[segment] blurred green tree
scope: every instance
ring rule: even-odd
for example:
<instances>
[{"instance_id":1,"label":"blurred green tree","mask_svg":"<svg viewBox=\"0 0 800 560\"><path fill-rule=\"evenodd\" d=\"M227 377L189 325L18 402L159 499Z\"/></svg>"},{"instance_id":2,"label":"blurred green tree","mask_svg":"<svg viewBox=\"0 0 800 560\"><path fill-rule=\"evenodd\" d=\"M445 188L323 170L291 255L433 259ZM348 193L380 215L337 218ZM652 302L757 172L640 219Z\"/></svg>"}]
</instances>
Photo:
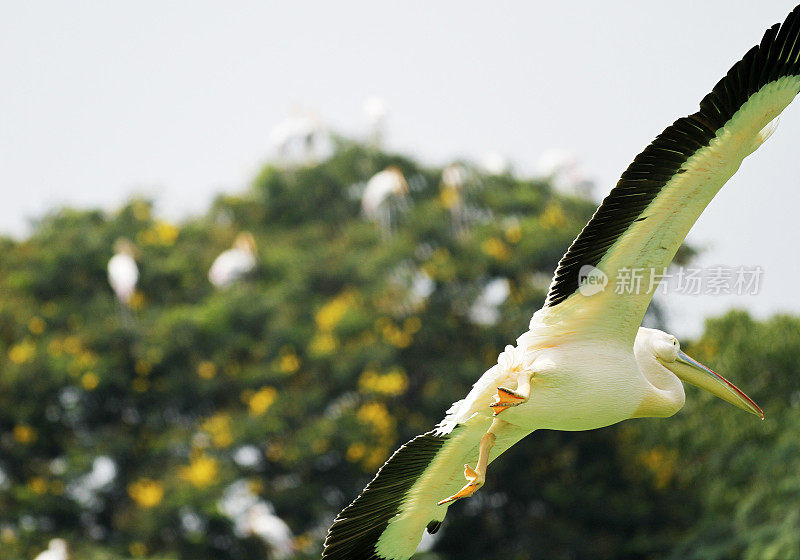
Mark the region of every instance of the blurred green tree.
<instances>
[{"instance_id":1,"label":"blurred green tree","mask_svg":"<svg viewBox=\"0 0 800 560\"><path fill-rule=\"evenodd\" d=\"M26 240L0 239L0 551L11 560L33 557L54 535L67 538L77 559L110 557L218 559L315 558L333 516L360 491L395 447L439 422L445 411L526 327L532 312L540 307L557 260L594 210L594 202L554 193L546 182L483 173L467 163L457 163L459 181L442 181L442 170L341 139L328 160L303 167L265 167L245 194L220 196L205 215L175 226L154 216L150 201L136 199L112 215L94 211L62 210L42 218ZM764 398L767 410L787 417L767 420L768 437L734 412L691 394L689 409L706 406L714 421L696 411L663 423L640 421L590 433L536 433L497 463L485 488L474 498L455 506L428 558L494 558L500 542L506 558L725 558L747 553L749 558L787 558L797 522L780 499L792 490L792 452L800 441L790 430L796 403L788 403L800 326L786 317L763 325L736 314L709 325L698 355L736 378L752 378L746 387ZM242 230L252 232L258 248L257 270L226 290L215 291L205 276L211 264ZM117 237L128 237L138 246L140 278L127 318L108 286L105 267ZM408 185L378 215L366 215L360 204L369 177L392 165L400 169ZM273 509L291 533L290 552L247 526L254 502ZM771 471L755 460L769 448ZM790 485L782 490L768 483L766 476ZM760 343L744 336L763 328ZM757 473L765 486L751 485Z\"/></svg>"}]
</instances>

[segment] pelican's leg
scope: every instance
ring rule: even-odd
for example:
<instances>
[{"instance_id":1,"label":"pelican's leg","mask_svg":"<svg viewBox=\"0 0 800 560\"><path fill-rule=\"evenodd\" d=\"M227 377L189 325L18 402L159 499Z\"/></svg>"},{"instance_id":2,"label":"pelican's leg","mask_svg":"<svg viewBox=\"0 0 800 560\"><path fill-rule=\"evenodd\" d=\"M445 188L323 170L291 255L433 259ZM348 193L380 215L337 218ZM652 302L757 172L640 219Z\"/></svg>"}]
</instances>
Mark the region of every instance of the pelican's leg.
<instances>
[{"instance_id":1,"label":"pelican's leg","mask_svg":"<svg viewBox=\"0 0 800 560\"><path fill-rule=\"evenodd\" d=\"M493 409L495 417L508 408L517 406L529 400L531 388L531 375L527 373L521 373L517 379L517 389L513 390L503 387L498 387L495 402L490 405Z\"/></svg>"},{"instance_id":2,"label":"pelican's leg","mask_svg":"<svg viewBox=\"0 0 800 560\"><path fill-rule=\"evenodd\" d=\"M464 487L455 494L445 499L438 502L438 505L443 505L461 498L472 496L484 484L486 471L489 460L489 454L496 440L496 433L499 428L507 423L499 419L494 419L491 426L483 436L479 445L479 456L475 470L466 463L464 474L468 482Z\"/></svg>"}]
</instances>

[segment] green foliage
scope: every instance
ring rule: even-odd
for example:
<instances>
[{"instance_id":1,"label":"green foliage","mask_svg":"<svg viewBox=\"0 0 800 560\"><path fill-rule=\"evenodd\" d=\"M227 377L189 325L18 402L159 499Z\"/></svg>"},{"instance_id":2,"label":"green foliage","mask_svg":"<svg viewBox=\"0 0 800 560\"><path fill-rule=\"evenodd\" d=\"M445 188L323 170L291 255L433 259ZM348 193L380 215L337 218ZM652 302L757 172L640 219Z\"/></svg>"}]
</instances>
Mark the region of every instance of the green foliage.
<instances>
[{"instance_id":1,"label":"green foliage","mask_svg":"<svg viewBox=\"0 0 800 560\"><path fill-rule=\"evenodd\" d=\"M293 532L297 558L316 558L331 518L359 492L395 447L439 422L445 411L526 327L532 312L540 307L557 260L594 210L592 202L554 194L546 183L483 174L465 164L466 183L455 191L440 183L441 169L427 169L408 159L342 141L332 158L317 165L289 169L267 166L243 195L219 197L206 215L175 226L153 216L150 202L136 199L111 216L95 211L63 210L42 218L26 241L0 240L0 548L10 560L34 557L54 535L67 538L76 559L128 558L252 559L276 556L262 540L239 532L220 506L221 497L238 481L272 505ZM501 542L505 558L797 558L798 446L794 372L800 340L800 322L784 317L760 324L739 313L711 323L694 351L760 398L769 417L763 425L690 389L687 410L669 421L636 421L589 433L537 432L493 464L487 484L476 497L453 506L430 558L492 558ZM258 269L230 289L215 292L205 276L211 263L244 229L253 233L258 247ZM378 222L363 217L359 199L368 178L390 165L399 166L409 183L407 200ZM140 281L129 312L119 307L107 283L106 265L118 237L133 239L139 249ZM506 277L511 295L500 307L501 322L477 321L470 313L488 281ZM98 457L112 458L117 471L113 480L87 492L85 482ZM431 289L426 298L414 291L414 281L427 276ZM256 462L236 461L237 453L255 448Z\"/></svg>"}]
</instances>

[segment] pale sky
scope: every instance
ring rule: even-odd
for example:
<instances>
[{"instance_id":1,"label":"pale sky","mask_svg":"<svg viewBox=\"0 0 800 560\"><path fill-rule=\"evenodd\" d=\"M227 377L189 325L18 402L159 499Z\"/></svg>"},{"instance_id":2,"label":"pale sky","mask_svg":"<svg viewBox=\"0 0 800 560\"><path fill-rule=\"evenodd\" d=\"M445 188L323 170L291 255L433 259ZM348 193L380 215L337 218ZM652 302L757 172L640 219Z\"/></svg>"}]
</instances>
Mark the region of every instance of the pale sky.
<instances>
[{"instance_id":1,"label":"pale sky","mask_svg":"<svg viewBox=\"0 0 800 560\"><path fill-rule=\"evenodd\" d=\"M505 155L522 171L531 171L543 150L560 147L576 153L603 195L613 186L622 170L667 124L696 110L700 99L772 24L783 20L794 5L791 1L682 0L658 3L628 2L347 2L2 2L0 15L0 232L23 235L27 220L61 204L114 209L135 192L154 197L164 215L175 218L203 210L216 193L242 190L269 156L268 132L297 106L314 111L336 130L358 135L367 128L361 107L366 96L379 95L390 104L387 146L436 165L457 157L478 158L493 150ZM800 274L795 240L800 238L800 157L800 111L797 100L783 115L775 135L745 163L697 223L688 240L706 251L698 264L757 265L765 269L759 295L747 297L672 296L665 300L675 334L697 334L702 316L738 305L762 317L778 311L800 312L800 293L793 282Z\"/></svg>"}]
</instances>

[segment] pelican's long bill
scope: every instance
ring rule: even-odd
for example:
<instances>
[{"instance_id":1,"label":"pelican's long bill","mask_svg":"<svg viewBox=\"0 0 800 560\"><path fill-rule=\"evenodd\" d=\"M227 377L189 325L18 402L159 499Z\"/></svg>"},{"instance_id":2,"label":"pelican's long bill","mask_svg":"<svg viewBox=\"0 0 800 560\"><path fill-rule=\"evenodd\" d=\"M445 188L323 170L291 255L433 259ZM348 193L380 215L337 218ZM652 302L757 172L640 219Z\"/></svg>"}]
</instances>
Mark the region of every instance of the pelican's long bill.
<instances>
[{"instance_id":1,"label":"pelican's long bill","mask_svg":"<svg viewBox=\"0 0 800 560\"><path fill-rule=\"evenodd\" d=\"M714 395L748 412L755 414L763 420L765 416L759 406L742 391L728 380L681 351L680 351L675 362L664 365L677 376L684 381L708 391Z\"/></svg>"}]
</instances>

